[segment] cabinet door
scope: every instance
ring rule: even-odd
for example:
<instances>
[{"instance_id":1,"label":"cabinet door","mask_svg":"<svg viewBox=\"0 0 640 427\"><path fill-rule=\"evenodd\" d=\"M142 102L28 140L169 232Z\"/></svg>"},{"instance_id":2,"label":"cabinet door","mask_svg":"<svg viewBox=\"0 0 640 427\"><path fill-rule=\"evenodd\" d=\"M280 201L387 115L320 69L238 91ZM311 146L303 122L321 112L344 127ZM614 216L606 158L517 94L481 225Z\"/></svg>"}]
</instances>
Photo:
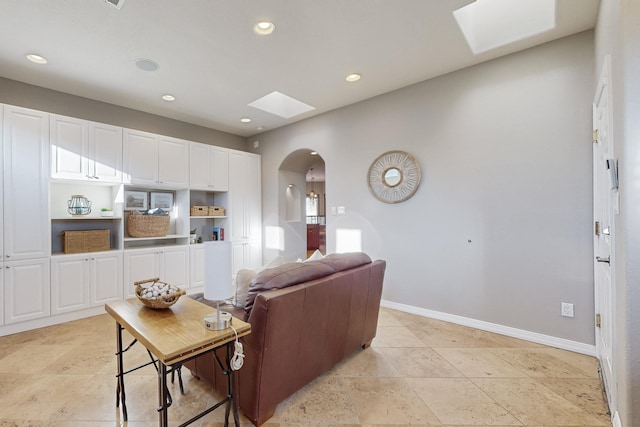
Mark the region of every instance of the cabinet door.
<instances>
[{"instance_id":1,"label":"cabinet door","mask_svg":"<svg viewBox=\"0 0 640 427\"><path fill-rule=\"evenodd\" d=\"M5 263L4 290L4 304L5 324L13 323L50 316L50 267L48 258L39 259L9 262Z\"/></svg>"},{"instance_id":2,"label":"cabinet door","mask_svg":"<svg viewBox=\"0 0 640 427\"><path fill-rule=\"evenodd\" d=\"M262 239L262 216L261 193L261 160L259 156L251 155L247 155L246 182L244 197L245 201L245 228L250 240L258 241Z\"/></svg>"},{"instance_id":3,"label":"cabinet door","mask_svg":"<svg viewBox=\"0 0 640 427\"><path fill-rule=\"evenodd\" d=\"M211 190L211 165L210 146L199 143L191 142L189 147L190 153L190 165L189 169L190 177L190 189Z\"/></svg>"},{"instance_id":4,"label":"cabinet door","mask_svg":"<svg viewBox=\"0 0 640 427\"><path fill-rule=\"evenodd\" d=\"M4 105L3 125L4 207L4 256L6 261L24 259L30 259L50 256L51 236L49 214L49 118L48 114L32 110Z\"/></svg>"},{"instance_id":5,"label":"cabinet door","mask_svg":"<svg viewBox=\"0 0 640 427\"><path fill-rule=\"evenodd\" d=\"M90 261L88 256L66 256L51 259L51 310L52 314L56 314L88 308L90 300L89 295L89 284L90 278L89 274L90 266Z\"/></svg>"},{"instance_id":6,"label":"cabinet door","mask_svg":"<svg viewBox=\"0 0 640 427\"><path fill-rule=\"evenodd\" d=\"M189 183L189 145L187 141L164 137L160 137L158 148L158 184L174 188L187 188Z\"/></svg>"},{"instance_id":7,"label":"cabinet door","mask_svg":"<svg viewBox=\"0 0 640 427\"><path fill-rule=\"evenodd\" d=\"M205 263L204 252L204 245L198 244L190 246L190 287L204 287L205 272L205 268L204 261Z\"/></svg>"},{"instance_id":8,"label":"cabinet door","mask_svg":"<svg viewBox=\"0 0 640 427\"><path fill-rule=\"evenodd\" d=\"M5 268L4 263L0 263L0 325L4 325L4 272Z\"/></svg>"},{"instance_id":9,"label":"cabinet door","mask_svg":"<svg viewBox=\"0 0 640 427\"><path fill-rule=\"evenodd\" d=\"M91 265L90 278L91 290L90 294L91 298L90 305L94 307L102 305L107 302L121 300L123 292L123 260L122 253L117 253L95 254L91 254Z\"/></svg>"},{"instance_id":10,"label":"cabinet door","mask_svg":"<svg viewBox=\"0 0 640 427\"><path fill-rule=\"evenodd\" d=\"M4 247L4 206L3 208L4 201L3 182L4 178L4 174L0 171L0 263L5 260ZM4 106L0 104L0 163L4 167L2 159L4 150L3 147L3 131L2 131L4 122L3 118L3 114ZM3 322L3 317L4 316L0 317L0 322ZM0 290L3 296L4 289ZM0 305L3 306L2 301L0 301ZM2 308L0 307L0 311Z\"/></svg>"},{"instance_id":11,"label":"cabinet door","mask_svg":"<svg viewBox=\"0 0 640 427\"><path fill-rule=\"evenodd\" d=\"M124 130L123 156L124 168L124 174L123 178L126 183L149 185L153 185L157 184L158 178L158 139L156 135L148 133L129 130Z\"/></svg>"},{"instance_id":12,"label":"cabinet door","mask_svg":"<svg viewBox=\"0 0 640 427\"><path fill-rule=\"evenodd\" d=\"M123 135L122 128L98 123L89 123L89 155L88 170L90 176L102 182L111 182L118 183L122 182L123 156Z\"/></svg>"},{"instance_id":13,"label":"cabinet door","mask_svg":"<svg viewBox=\"0 0 640 427\"><path fill-rule=\"evenodd\" d=\"M188 278L189 268L189 249L188 245L183 247L167 248L162 248L160 251L160 275L161 281L177 286L182 289L188 288L189 284Z\"/></svg>"},{"instance_id":14,"label":"cabinet door","mask_svg":"<svg viewBox=\"0 0 640 427\"><path fill-rule=\"evenodd\" d=\"M86 180L89 178L88 167L88 150L89 146L88 131L88 121L62 116L55 115L50 116L50 145L51 167L51 177L56 178L82 180Z\"/></svg>"},{"instance_id":15,"label":"cabinet door","mask_svg":"<svg viewBox=\"0 0 640 427\"><path fill-rule=\"evenodd\" d=\"M123 292L124 298L128 298L135 297L135 289L134 282L154 278L159 276L159 263L158 250L154 249L147 249L145 250L139 250L125 251L123 256L124 272L124 277Z\"/></svg>"},{"instance_id":16,"label":"cabinet door","mask_svg":"<svg viewBox=\"0 0 640 427\"><path fill-rule=\"evenodd\" d=\"M211 155L211 191L228 191L229 187L229 153L226 149L215 147L210 147Z\"/></svg>"},{"instance_id":17,"label":"cabinet door","mask_svg":"<svg viewBox=\"0 0 640 427\"><path fill-rule=\"evenodd\" d=\"M239 152L230 152L229 155L229 211L228 215L231 223L229 239L233 242L239 242L248 239L248 235L245 228L245 199L244 197L246 185L246 158L244 154Z\"/></svg>"}]
</instances>

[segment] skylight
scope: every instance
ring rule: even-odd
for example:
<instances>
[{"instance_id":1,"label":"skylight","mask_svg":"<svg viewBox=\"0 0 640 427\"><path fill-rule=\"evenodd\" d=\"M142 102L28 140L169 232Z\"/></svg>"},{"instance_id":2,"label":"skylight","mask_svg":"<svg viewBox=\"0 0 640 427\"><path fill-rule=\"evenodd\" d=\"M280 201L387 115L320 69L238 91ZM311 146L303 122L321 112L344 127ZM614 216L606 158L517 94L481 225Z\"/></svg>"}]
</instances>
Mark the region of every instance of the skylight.
<instances>
[{"instance_id":1,"label":"skylight","mask_svg":"<svg viewBox=\"0 0 640 427\"><path fill-rule=\"evenodd\" d=\"M249 104L249 106L287 119L295 116L315 109L315 108L300 101L276 91L275 91Z\"/></svg>"},{"instance_id":2,"label":"skylight","mask_svg":"<svg viewBox=\"0 0 640 427\"><path fill-rule=\"evenodd\" d=\"M470 47L474 54L482 53L544 32L553 29L556 24L555 16L556 6L556 0L477 0L453 12L454 16Z\"/></svg>"}]
</instances>

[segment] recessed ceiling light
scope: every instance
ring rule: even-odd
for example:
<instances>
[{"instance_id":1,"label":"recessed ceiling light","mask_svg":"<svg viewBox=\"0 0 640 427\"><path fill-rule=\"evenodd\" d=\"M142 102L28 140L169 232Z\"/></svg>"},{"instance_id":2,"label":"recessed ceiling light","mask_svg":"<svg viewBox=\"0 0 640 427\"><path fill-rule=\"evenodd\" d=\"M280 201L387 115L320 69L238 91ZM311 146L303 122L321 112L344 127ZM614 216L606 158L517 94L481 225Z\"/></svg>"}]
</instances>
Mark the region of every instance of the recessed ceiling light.
<instances>
[{"instance_id":1,"label":"recessed ceiling light","mask_svg":"<svg viewBox=\"0 0 640 427\"><path fill-rule=\"evenodd\" d=\"M318 155L318 152L316 151L312 151L311 150L310 155Z\"/></svg>"},{"instance_id":2,"label":"recessed ceiling light","mask_svg":"<svg viewBox=\"0 0 640 427\"><path fill-rule=\"evenodd\" d=\"M248 117L244 117L239 120L243 123L249 123L253 120L252 119Z\"/></svg>"},{"instance_id":3,"label":"recessed ceiling light","mask_svg":"<svg viewBox=\"0 0 640 427\"><path fill-rule=\"evenodd\" d=\"M166 101L175 101L176 97L170 94L164 94L166 95L162 95L162 99Z\"/></svg>"},{"instance_id":4,"label":"recessed ceiling light","mask_svg":"<svg viewBox=\"0 0 640 427\"><path fill-rule=\"evenodd\" d=\"M39 55L35 54L27 54L26 56L29 61L39 64L45 64L48 62L47 59Z\"/></svg>"},{"instance_id":5,"label":"recessed ceiling light","mask_svg":"<svg viewBox=\"0 0 640 427\"><path fill-rule=\"evenodd\" d=\"M140 59L136 60L136 66L140 69L146 71L154 71L158 69L159 68L159 64L154 61L147 59L142 58L144 59Z\"/></svg>"},{"instance_id":6,"label":"recessed ceiling light","mask_svg":"<svg viewBox=\"0 0 640 427\"><path fill-rule=\"evenodd\" d=\"M347 82L354 82L358 81L361 77L361 75L357 73L352 73L347 76L346 79Z\"/></svg>"},{"instance_id":7,"label":"recessed ceiling light","mask_svg":"<svg viewBox=\"0 0 640 427\"><path fill-rule=\"evenodd\" d=\"M254 32L255 32L260 35L268 35L272 33L275 29L275 25L271 22L265 21L261 21L263 22L258 22L254 27Z\"/></svg>"}]
</instances>

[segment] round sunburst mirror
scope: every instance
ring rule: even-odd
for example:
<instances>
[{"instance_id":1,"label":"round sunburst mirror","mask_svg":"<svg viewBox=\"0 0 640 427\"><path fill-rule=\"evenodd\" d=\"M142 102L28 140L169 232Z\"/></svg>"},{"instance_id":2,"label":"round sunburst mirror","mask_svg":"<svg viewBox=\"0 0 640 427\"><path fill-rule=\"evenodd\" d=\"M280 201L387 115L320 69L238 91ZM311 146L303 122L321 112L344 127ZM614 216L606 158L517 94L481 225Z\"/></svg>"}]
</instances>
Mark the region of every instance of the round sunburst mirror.
<instances>
[{"instance_id":1,"label":"round sunburst mirror","mask_svg":"<svg viewBox=\"0 0 640 427\"><path fill-rule=\"evenodd\" d=\"M372 195L382 202L389 203L398 203L409 199L416 191L419 185L421 178L421 173L419 164L411 154L403 151L389 151L384 153L374 160L369 169L368 174L368 185Z\"/></svg>"}]
</instances>

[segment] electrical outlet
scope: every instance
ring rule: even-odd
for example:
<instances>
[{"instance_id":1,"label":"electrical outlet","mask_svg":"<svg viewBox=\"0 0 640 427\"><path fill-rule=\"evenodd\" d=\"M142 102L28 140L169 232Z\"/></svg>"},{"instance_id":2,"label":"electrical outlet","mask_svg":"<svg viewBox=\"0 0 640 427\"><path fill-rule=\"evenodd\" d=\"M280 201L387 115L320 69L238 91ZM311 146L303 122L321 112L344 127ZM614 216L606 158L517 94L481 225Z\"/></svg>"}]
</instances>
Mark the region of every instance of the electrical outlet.
<instances>
[{"instance_id":1,"label":"electrical outlet","mask_svg":"<svg viewBox=\"0 0 640 427\"><path fill-rule=\"evenodd\" d=\"M573 318L574 316L574 305L571 303L563 303L565 302L561 303L561 315L564 317L569 317Z\"/></svg>"}]
</instances>

